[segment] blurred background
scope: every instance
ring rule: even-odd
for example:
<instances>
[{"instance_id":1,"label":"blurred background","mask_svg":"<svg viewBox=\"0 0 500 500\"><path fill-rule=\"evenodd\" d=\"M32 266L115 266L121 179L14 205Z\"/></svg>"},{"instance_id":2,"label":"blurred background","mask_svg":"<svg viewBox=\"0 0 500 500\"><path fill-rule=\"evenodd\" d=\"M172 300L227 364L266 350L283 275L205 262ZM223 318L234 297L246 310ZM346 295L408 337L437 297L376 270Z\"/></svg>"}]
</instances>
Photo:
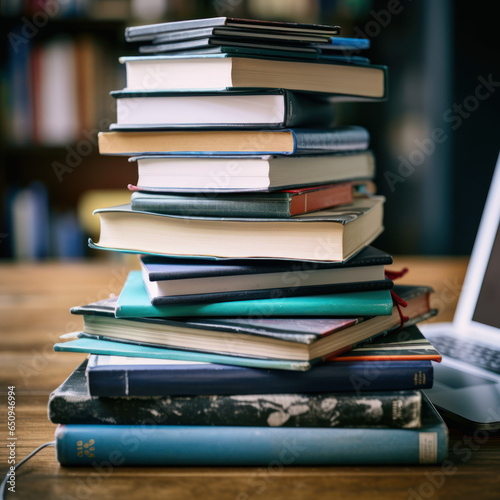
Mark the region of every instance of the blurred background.
<instances>
[{"instance_id":1,"label":"blurred background","mask_svg":"<svg viewBox=\"0 0 500 500\"><path fill-rule=\"evenodd\" d=\"M381 103L343 103L337 105L335 125L363 125L371 132L371 145L377 160L377 189L386 197L385 230L375 245L392 254L466 255L470 253L500 146L498 46L494 16L486 1L466 2L419 0L87 0L1 0L0 5L0 134L0 259L29 259L116 258L116 252L94 252L87 248L87 237L97 237L98 228L90 212L105 200L108 206L130 198L125 186L137 180L136 165L120 157L99 156L95 134L115 121L115 103L108 93L124 86L124 70L117 57L136 53L124 43L125 26L195 18L223 16L341 25L341 36L370 38L372 46L368 54L373 63L389 66L389 100Z\"/></svg>"}]
</instances>

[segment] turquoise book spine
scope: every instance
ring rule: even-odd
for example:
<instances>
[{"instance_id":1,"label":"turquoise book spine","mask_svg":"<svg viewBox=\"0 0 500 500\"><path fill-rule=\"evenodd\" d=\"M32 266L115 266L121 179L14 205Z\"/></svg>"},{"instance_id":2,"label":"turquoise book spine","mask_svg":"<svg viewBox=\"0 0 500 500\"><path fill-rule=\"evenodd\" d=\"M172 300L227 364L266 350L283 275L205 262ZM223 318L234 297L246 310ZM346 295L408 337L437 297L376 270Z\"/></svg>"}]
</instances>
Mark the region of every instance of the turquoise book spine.
<instances>
[{"instance_id":1,"label":"turquoise book spine","mask_svg":"<svg viewBox=\"0 0 500 500\"><path fill-rule=\"evenodd\" d=\"M89 465L134 466L157 465L188 466L265 465L275 463L283 465L424 464L441 463L447 457L448 435L446 426L430 403L424 402L426 418L421 428L413 429L347 428L310 428L206 426L170 426L152 425L145 426L123 425L59 425L56 431L56 448L57 458L61 465Z\"/></svg>"},{"instance_id":2,"label":"turquoise book spine","mask_svg":"<svg viewBox=\"0 0 500 500\"><path fill-rule=\"evenodd\" d=\"M290 316L353 317L391 315L393 306L390 290L381 290L298 297L288 297L211 303L172 305L152 305L143 281L141 271L131 271L119 296L115 313L117 318L157 317L230 317L246 316L251 317L285 317Z\"/></svg>"}]
</instances>

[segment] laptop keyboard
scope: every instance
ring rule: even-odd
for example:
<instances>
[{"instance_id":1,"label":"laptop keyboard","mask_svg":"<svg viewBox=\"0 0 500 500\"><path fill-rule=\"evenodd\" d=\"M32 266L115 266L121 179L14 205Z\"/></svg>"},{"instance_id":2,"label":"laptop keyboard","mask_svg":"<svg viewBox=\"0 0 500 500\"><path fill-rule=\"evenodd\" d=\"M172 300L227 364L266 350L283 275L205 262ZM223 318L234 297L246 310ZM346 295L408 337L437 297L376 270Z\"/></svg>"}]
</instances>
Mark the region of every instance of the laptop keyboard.
<instances>
[{"instance_id":1,"label":"laptop keyboard","mask_svg":"<svg viewBox=\"0 0 500 500\"><path fill-rule=\"evenodd\" d=\"M444 335L433 337L432 343L437 350L442 354L468 363L498 374L500 374L500 351L469 342Z\"/></svg>"}]
</instances>

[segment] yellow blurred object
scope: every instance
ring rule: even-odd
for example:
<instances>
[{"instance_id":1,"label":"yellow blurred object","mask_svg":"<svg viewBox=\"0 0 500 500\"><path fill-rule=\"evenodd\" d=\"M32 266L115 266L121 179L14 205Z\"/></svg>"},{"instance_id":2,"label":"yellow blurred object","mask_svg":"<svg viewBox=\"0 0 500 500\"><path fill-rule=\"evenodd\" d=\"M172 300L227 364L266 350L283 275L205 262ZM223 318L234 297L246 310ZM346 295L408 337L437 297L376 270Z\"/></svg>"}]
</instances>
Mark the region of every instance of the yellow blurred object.
<instances>
[{"instance_id":1,"label":"yellow blurred object","mask_svg":"<svg viewBox=\"0 0 500 500\"><path fill-rule=\"evenodd\" d=\"M98 241L100 232L99 217L93 215L94 210L118 205L130 203L131 191L121 189L119 190L90 190L83 193L79 200L77 207L77 213L78 219L82 228L94 241Z\"/></svg>"}]
</instances>

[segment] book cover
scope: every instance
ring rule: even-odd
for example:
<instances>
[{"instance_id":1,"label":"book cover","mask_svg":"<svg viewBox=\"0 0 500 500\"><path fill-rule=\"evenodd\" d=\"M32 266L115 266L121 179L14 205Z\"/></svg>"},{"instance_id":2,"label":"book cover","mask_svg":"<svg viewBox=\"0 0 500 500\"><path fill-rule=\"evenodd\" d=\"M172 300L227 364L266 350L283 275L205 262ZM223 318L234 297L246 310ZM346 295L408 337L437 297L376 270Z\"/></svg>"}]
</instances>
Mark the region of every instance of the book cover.
<instances>
[{"instance_id":1,"label":"book cover","mask_svg":"<svg viewBox=\"0 0 500 500\"><path fill-rule=\"evenodd\" d=\"M164 154L233 155L257 154L262 155L295 155L321 153L331 153L367 150L369 143L369 133L362 127L353 126L322 129L307 129L303 128L289 129L229 130L163 130L98 132L98 144L100 154L137 156L143 154Z\"/></svg>"},{"instance_id":2,"label":"book cover","mask_svg":"<svg viewBox=\"0 0 500 500\"><path fill-rule=\"evenodd\" d=\"M291 465L426 464L440 463L446 458L448 447L448 431L444 422L427 398L422 394L422 426L416 429L342 428L200 426L168 426L154 425L140 426L118 425L59 425L56 431L56 448L57 458L61 465L85 465L109 463L111 453L119 459L122 466L147 465L211 465L265 465L277 461Z\"/></svg>"},{"instance_id":3,"label":"book cover","mask_svg":"<svg viewBox=\"0 0 500 500\"><path fill-rule=\"evenodd\" d=\"M255 193L221 194L214 196L203 194L191 194L153 193L137 191L131 194L131 210L176 215L184 215L222 217L244 217L281 218L313 212L336 206L352 203L356 186L352 183L340 183L327 186L322 186L291 190L279 191L271 193Z\"/></svg>"},{"instance_id":4,"label":"book cover","mask_svg":"<svg viewBox=\"0 0 500 500\"><path fill-rule=\"evenodd\" d=\"M56 343L53 351L60 352L70 352L131 357L142 357L155 359L181 360L203 362L279 370L304 371L309 370L314 364L318 364L322 360L304 361L278 360L261 358L255 358L189 351L178 350L113 341L88 338L77 338L79 339Z\"/></svg>"},{"instance_id":5,"label":"book cover","mask_svg":"<svg viewBox=\"0 0 500 500\"><path fill-rule=\"evenodd\" d=\"M294 297L284 297L279 294L276 298L243 300L220 302L184 304L153 305L148 294L140 271L131 271L119 295L115 313L117 318L176 317L248 317L252 318L267 317L306 316L310 317L335 316L351 317L385 315L390 315L393 307L391 295L389 290L380 290L352 292Z\"/></svg>"},{"instance_id":6,"label":"book cover","mask_svg":"<svg viewBox=\"0 0 500 500\"><path fill-rule=\"evenodd\" d=\"M384 100L387 96L387 67L367 63L358 64L343 55L339 56L327 57L320 53L316 59L299 59L285 58L280 55L271 56L257 55L251 52L258 49L240 46L240 50L246 49L251 53L233 55L227 51L222 53L190 54L185 50L182 55L176 54L149 55L122 57L118 60L125 65L126 75L126 87L131 90L143 90L150 74L156 67L155 78L158 88L180 90L199 89L199 80L191 78L196 72L204 74L203 88L209 90L222 90L236 88L285 88L290 90L325 93L334 95L375 100ZM342 62L336 61L338 57L344 58ZM291 50L289 54L300 54Z\"/></svg>"},{"instance_id":7,"label":"book cover","mask_svg":"<svg viewBox=\"0 0 500 500\"><path fill-rule=\"evenodd\" d=\"M121 250L130 253L153 254L169 256L235 258L263 258L268 260L281 259L334 262L345 261L373 242L383 232L383 215L385 198L379 196L356 198L352 204L288 218L271 218L201 217L159 214L133 211L129 204L94 211L99 215L101 225L99 243L88 242L92 247L108 250Z\"/></svg>"},{"instance_id":8,"label":"book cover","mask_svg":"<svg viewBox=\"0 0 500 500\"><path fill-rule=\"evenodd\" d=\"M129 27L125 28L125 40L129 42L152 40L162 34L174 32L188 31L193 29L228 26L236 30L253 30L259 32L273 31L297 33L305 33L318 34L327 36L338 35L340 32L340 27L307 23L299 23L236 18L228 17L214 17L212 18L194 19Z\"/></svg>"},{"instance_id":9,"label":"book cover","mask_svg":"<svg viewBox=\"0 0 500 500\"><path fill-rule=\"evenodd\" d=\"M117 100L117 123L110 124L110 130L197 129L205 128L228 129L240 128L247 129L301 127L326 127L332 124L334 113L334 104L327 99L317 95L293 92L283 89L257 90L252 91L200 92L193 91L189 92L153 90L134 92L125 90L112 91L110 95Z\"/></svg>"},{"instance_id":10,"label":"book cover","mask_svg":"<svg viewBox=\"0 0 500 500\"><path fill-rule=\"evenodd\" d=\"M285 261L244 259L240 260L224 261L218 260L188 259L148 256L139 256L140 261L146 270L149 280L154 281L200 278L214 278L222 276L243 276L249 274L284 273L292 273L319 272L330 269L339 269L377 267L391 265L394 261L389 254L370 245L358 253L352 258L342 263L333 263L291 262Z\"/></svg>"},{"instance_id":11,"label":"book cover","mask_svg":"<svg viewBox=\"0 0 500 500\"><path fill-rule=\"evenodd\" d=\"M286 427L369 427L392 428L415 428L421 426L421 391L404 391L366 392L360 395L349 392L326 392L310 394L283 394L267 393L261 394L209 395L146 397L96 397L88 395L85 372L88 361L84 361L49 397L48 414L51 422L61 424L103 424L126 425L196 425Z\"/></svg>"},{"instance_id":12,"label":"book cover","mask_svg":"<svg viewBox=\"0 0 500 500\"><path fill-rule=\"evenodd\" d=\"M432 387L433 377L432 362L426 359L384 361L354 361L330 362L315 366L305 372L297 372L278 370L268 370L219 364L188 361L161 360L103 355L90 355L86 372L89 394L93 396L143 396L237 394L255 394L272 393L277 394L331 392L352 392L358 394L368 391L387 391L410 390Z\"/></svg>"},{"instance_id":13,"label":"book cover","mask_svg":"<svg viewBox=\"0 0 500 500\"><path fill-rule=\"evenodd\" d=\"M196 155L149 155L129 158L129 162L137 161L138 177L137 186L129 185L130 191L144 191L156 193L178 193L197 194L206 193L209 197L224 193L232 193L271 192L289 189L300 189L356 180L358 189L372 180L375 174L375 165L373 153L369 150L359 152L307 155L262 156L248 155L244 156ZM367 184L372 187L366 191L371 194L375 194L375 184Z\"/></svg>"}]
</instances>

